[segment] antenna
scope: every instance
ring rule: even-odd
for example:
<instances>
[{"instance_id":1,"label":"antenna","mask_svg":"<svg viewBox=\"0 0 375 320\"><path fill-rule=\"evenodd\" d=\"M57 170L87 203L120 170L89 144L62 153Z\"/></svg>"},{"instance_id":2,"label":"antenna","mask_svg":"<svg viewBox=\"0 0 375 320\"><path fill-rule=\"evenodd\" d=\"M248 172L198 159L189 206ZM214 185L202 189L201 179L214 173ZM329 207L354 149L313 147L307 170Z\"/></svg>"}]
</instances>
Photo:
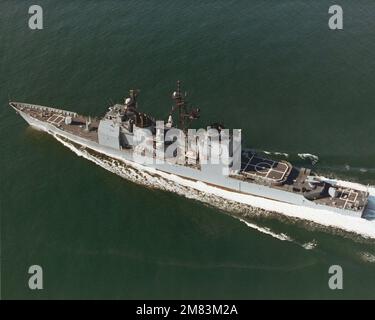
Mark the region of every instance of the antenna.
<instances>
[{"instance_id":1,"label":"antenna","mask_svg":"<svg viewBox=\"0 0 375 320\"><path fill-rule=\"evenodd\" d=\"M90 131L91 120L91 116L90 115L87 119L86 117L85 130L86 131Z\"/></svg>"},{"instance_id":2,"label":"antenna","mask_svg":"<svg viewBox=\"0 0 375 320\"><path fill-rule=\"evenodd\" d=\"M109 98L108 97L106 103L109 105L108 108L111 106L111 99Z\"/></svg>"},{"instance_id":3,"label":"antenna","mask_svg":"<svg viewBox=\"0 0 375 320\"><path fill-rule=\"evenodd\" d=\"M183 96L181 93L181 81L177 80L177 88L175 92L174 90L172 97L175 101L175 106L172 107L171 113L178 109L178 119L179 117L178 124L178 128L182 129L185 133L186 132L192 120L199 118L199 114L200 110L198 109L192 109L188 111L187 108L187 104L186 100L187 92Z\"/></svg>"}]
</instances>

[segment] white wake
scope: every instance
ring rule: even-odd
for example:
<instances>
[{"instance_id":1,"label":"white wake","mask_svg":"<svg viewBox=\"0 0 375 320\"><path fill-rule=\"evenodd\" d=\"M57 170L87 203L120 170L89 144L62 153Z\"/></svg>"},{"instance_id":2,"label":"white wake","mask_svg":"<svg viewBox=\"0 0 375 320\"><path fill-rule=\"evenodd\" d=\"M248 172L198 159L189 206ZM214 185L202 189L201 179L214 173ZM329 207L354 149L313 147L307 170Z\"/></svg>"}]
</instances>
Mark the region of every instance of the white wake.
<instances>
[{"instance_id":1,"label":"white wake","mask_svg":"<svg viewBox=\"0 0 375 320\"><path fill-rule=\"evenodd\" d=\"M291 242L300 246L307 250L311 250L315 248L317 245L316 239L306 243L300 243L292 238L288 235L284 233L277 233L273 232L270 228L266 227L261 227L253 223L251 223L243 219L239 218L238 219L249 227L267 235L282 241L286 241Z\"/></svg>"},{"instance_id":2,"label":"white wake","mask_svg":"<svg viewBox=\"0 0 375 320\"><path fill-rule=\"evenodd\" d=\"M109 155L95 153L95 155L83 148L79 148L55 135L54 136L57 140L77 154L118 175L133 182L151 187L173 192L191 199L195 199L217 207L225 211L235 213L244 219L247 216L262 216L273 213L280 213L289 218L307 221L336 230L344 230L348 232L357 234L367 238L375 239L375 220L371 221L350 216L346 216L326 210L320 210L288 204L253 196L241 194L217 188L206 184L202 182L191 181L177 176L142 166L133 162L117 160ZM250 223L247 225L280 240L287 241L292 241L287 235L281 234L275 234ZM370 193L370 202L369 206L375 210L375 186L368 189ZM349 185L362 188L366 188L365 186L348 182L340 181L342 185ZM305 244L305 249L311 249L317 246L313 242L309 244Z\"/></svg>"}]
</instances>

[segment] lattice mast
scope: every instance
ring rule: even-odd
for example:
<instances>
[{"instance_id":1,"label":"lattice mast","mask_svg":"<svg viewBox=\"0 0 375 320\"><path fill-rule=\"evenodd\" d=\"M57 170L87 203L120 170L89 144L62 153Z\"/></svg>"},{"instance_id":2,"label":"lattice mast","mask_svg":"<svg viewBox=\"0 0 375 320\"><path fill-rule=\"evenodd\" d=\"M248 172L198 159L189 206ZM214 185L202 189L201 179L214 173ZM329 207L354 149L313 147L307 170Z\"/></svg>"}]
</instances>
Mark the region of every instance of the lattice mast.
<instances>
[{"instance_id":1,"label":"lattice mast","mask_svg":"<svg viewBox=\"0 0 375 320\"><path fill-rule=\"evenodd\" d=\"M181 92L181 81L177 80L177 87L176 91L174 91L172 98L174 99L175 103L175 104L172 108L172 113L177 110L178 112L178 128L184 131L185 133L188 130L192 120L200 118L199 117L200 110L197 108L188 110L188 105L186 99L186 93L183 95Z\"/></svg>"}]
</instances>

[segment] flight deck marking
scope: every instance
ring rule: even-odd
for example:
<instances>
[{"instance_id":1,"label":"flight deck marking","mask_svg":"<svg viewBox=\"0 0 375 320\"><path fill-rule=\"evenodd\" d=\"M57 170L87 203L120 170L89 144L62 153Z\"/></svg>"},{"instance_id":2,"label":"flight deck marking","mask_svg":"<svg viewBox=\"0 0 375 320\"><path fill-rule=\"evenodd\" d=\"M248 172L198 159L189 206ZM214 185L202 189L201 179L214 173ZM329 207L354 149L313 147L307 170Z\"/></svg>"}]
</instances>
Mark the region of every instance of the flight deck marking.
<instances>
[{"instance_id":1,"label":"flight deck marking","mask_svg":"<svg viewBox=\"0 0 375 320\"><path fill-rule=\"evenodd\" d=\"M244 171L246 171L247 168L251 162L254 156L254 154L253 154L247 163L247 164L243 170Z\"/></svg>"},{"instance_id":2,"label":"flight deck marking","mask_svg":"<svg viewBox=\"0 0 375 320\"><path fill-rule=\"evenodd\" d=\"M352 191L350 189L348 194L346 194L345 203L343 207L343 209L345 209L347 204Z\"/></svg>"},{"instance_id":3,"label":"flight deck marking","mask_svg":"<svg viewBox=\"0 0 375 320\"><path fill-rule=\"evenodd\" d=\"M278 181L283 179L288 170L288 166L284 163L268 159L264 159L256 156L253 153L251 157L246 163L246 164L242 170L243 174L253 175L257 175L265 178L271 180ZM254 173L249 172L245 171L249 168L250 165L254 171ZM258 159L260 162L252 163L254 159ZM276 178L269 177L271 174L276 175ZM284 168L284 170L280 170L280 166Z\"/></svg>"},{"instance_id":4,"label":"flight deck marking","mask_svg":"<svg viewBox=\"0 0 375 320\"><path fill-rule=\"evenodd\" d=\"M349 201L351 204L355 203L357 199L359 194L358 192L351 189L345 189L340 196L340 199L344 201L346 201L345 202L342 208L345 209ZM354 200L350 200L350 196L352 195L352 192L355 196ZM344 197L347 196L346 198Z\"/></svg>"}]
</instances>

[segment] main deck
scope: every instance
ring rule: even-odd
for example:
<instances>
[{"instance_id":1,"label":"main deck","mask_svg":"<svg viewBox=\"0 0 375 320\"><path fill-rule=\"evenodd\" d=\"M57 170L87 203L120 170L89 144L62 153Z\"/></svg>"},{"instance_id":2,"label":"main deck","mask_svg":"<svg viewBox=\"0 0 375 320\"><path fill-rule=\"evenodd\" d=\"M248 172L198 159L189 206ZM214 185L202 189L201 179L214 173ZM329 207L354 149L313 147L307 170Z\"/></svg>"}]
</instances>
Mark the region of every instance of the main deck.
<instances>
[{"instance_id":1,"label":"main deck","mask_svg":"<svg viewBox=\"0 0 375 320\"><path fill-rule=\"evenodd\" d=\"M367 204L368 198L368 192L330 185L323 181L317 180L313 183L315 174L309 169L293 167L288 161L278 161L263 157L257 153L252 151L246 151L242 153L241 164L241 170L232 177L246 181L267 185L273 188L279 189L295 193L299 193L304 196L308 200L318 204L333 207L339 209L348 210L356 212L362 212ZM334 197L329 191L330 187Z\"/></svg>"},{"instance_id":2,"label":"main deck","mask_svg":"<svg viewBox=\"0 0 375 320\"><path fill-rule=\"evenodd\" d=\"M16 102L11 102L10 105L15 109L26 113L30 116L36 119L50 124L60 129L70 133L95 142L98 142L98 136L97 132L99 124L99 120L94 118L94 119L80 115L74 112L59 109L36 105L22 103Z\"/></svg>"},{"instance_id":3,"label":"main deck","mask_svg":"<svg viewBox=\"0 0 375 320\"><path fill-rule=\"evenodd\" d=\"M332 185L318 179L314 183L314 175L310 169L300 168L293 167L288 161L278 161L263 157L257 153L252 151L243 151L241 159L241 169L237 172L230 175L231 178L239 179L245 182L258 184L285 191L303 195L307 200L315 203L361 214L364 210L368 201L368 192ZM98 134L99 120L94 118L82 116L74 112L53 108L16 102L11 102L10 105L16 110L27 114L33 118L76 136L98 143ZM189 166L188 162L179 164L182 165ZM199 166L194 167L199 170Z\"/></svg>"}]
</instances>

